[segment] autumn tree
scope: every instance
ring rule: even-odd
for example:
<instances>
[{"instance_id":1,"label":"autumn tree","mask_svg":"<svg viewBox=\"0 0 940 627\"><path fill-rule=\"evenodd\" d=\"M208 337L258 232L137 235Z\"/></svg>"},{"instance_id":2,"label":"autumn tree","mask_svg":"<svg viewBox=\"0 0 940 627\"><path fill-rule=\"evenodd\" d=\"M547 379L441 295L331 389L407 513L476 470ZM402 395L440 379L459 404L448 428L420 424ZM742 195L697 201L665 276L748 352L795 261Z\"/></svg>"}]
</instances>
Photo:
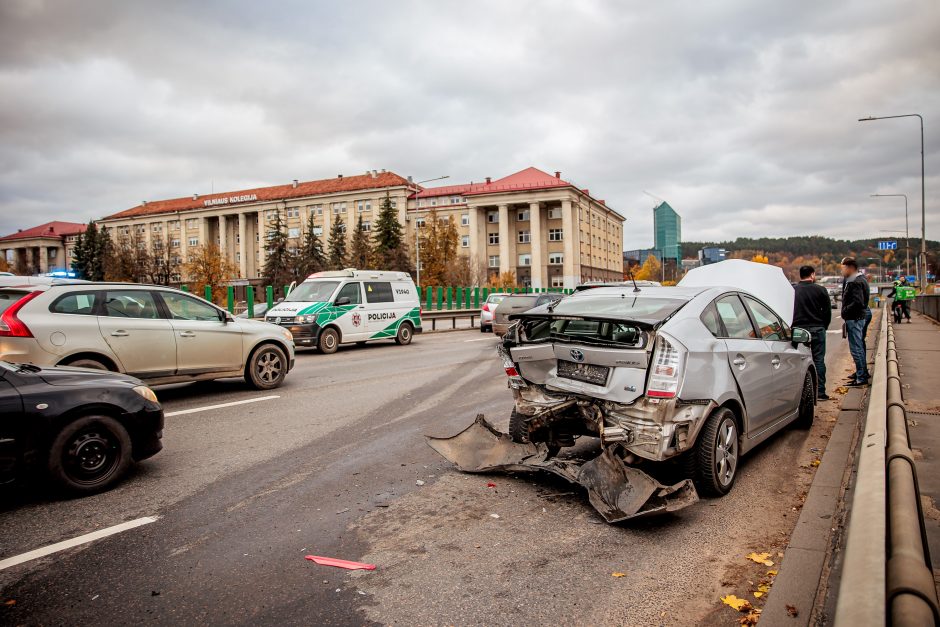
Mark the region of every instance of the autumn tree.
<instances>
[{"instance_id":1,"label":"autumn tree","mask_svg":"<svg viewBox=\"0 0 940 627\"><path fill-rule=\"evenodd\" d=\"M173 253L163 233L152 233L149 255L149 262L147 270L149 281L154 284L161 285L169 285L173 276L179 273L180 266L178 258Z\"/></svg>"},{"instance_id":2,"label":"autumn tree","mask_svg":"<svg viewBox=\"0 0 940 627\"><path fill-rule=\"evenodd\" d=\"M375 266L379 269L386 270L408 272L412 271L412 264L407 245L404 239L402 226L398 219L397 212L392 205L388 192L381 203L379 214L373 225L374 251Z\"/></svg>"},{"instance_id":3,"label":"autumn tree","mask_svg":"<svg viewBox=\"0 0 940 627\"><path fill-rule=\"evenodd\" d=\"M633 272L633 278L637 280L660 281L662 277L662 266L661 264L654 255L649 255L641 267Z\"/></svg>"},{"instance_id":4,"label":"autumn tree","mask_svg":"<svg viewBox=\"0 0 940 627\"><path fill-rule=\"evenodd\" d=\"M316 231L317 228L314 223L314 217L312 213L309 217L301 246L297 256L296 271L296 277L299 281L313 273L319 272L325 269L327 265L327 259L324 251L322 242Z\"/></svg>"},{"instance_id":5,"label":"autumn tree","mask_svg":"<svg viewBox=\"0 0 940 627\"><path fill-rule=\"evenodd\" d=\"M264 240L265 260L263 271L263 277L269 285L278 286L287 285L293 280L295 261L289 248L289 244L285 221L280 210L274 210L268 224Z\"/></svg>"},{"instance_id":6,"label":"autumn tree","mask_svg":"<svg viewBox=\"0 0 940 627\"><path fill-rule=\"evenodd\" d=\"M369 232L364 230L362 215L360 212L357 222L355 231L353 235L348 261L351 266L358 269L367 269L370 265L373 253L371 237Z\"/></svg>"},{"instance_id":7,"label":"autumn tree","mask_svg":"<svg viewBox=\"0 0 940 627\"><path fill-rule=\"evenodd\" d=\"M751 261L756 263L769 264L770 262L768 256L762 253L752 255Z\"/></svg>"},{"instance_id":8,"label":"autumn tree","mask_svg":"<svg viewBox=\"0 0 940 627\"><path fill-rule=\"evenodd\" d=\"M5 256L0 257L0 272L10 272L10 265Z\"/></svg>"},{"instance_id":9,"label":"autumn tree","mask_svg":"<svg viewBox=\"0 0 940 627\"><path fill-rule=\"evenodd\" d=\"M515 273L511 271L500 273L494 273L489 277L488 286L492 288L503 289L509 289L517 287L517 281Z\"/></svg>"},{"instance_id":10,"label":"autumn tree","mask_svg":"<svg viewBox=\"0 0 940 627\"><path fill-rule=\"evenodd\" d=\"M147 242L141 230L135 226L130 229L130 232L121 234L116 238L104 269L104 278L109 281L146 282L151 280L152 260Z\"/></svg>"},{"instance_id":11,"label":"autumn tree","mask_svg":"<svg viewBox=\"0 0 940 627\"><path fill-rule=\"evenodd\" d=\"M422 265L422 282L427 285L440 285L446 282L449 267L456 261L459 237L455 223L451 217L441 219L433 208L428 214L425 224L419 235L421 239L420 258Z\"/></svg>"},{"instance_id":12,"label":"autumn tree","mask_svg":"<svg viewBox=\"0 0 940 627\"><path fill-rule=\"evenodd\" d=\"M71 264L72 269L79 278L92 281L101 281L105 279L106 273L106 266L111 262L112 242L106 229L98 229L94 221L90 221L84 232L78 235L73 252L73 258Z\"/></svg>"},{"instance_id":13,"label":"autumn tree","mask_svg":"<svg viewBox=\"0 0 940 627\"><path fill-rule=\"evenodd\" d=\"M219 286L232 279L236 276L237 271L233 263L227 260L217 245L209 244L188 249L188 260L183 266L183 274L189 284L201 291L207 286ZM221 291L216 291L217 296L221 298Z\"/></svg>"},{"instance_id":14,"label":"autumn tree","mask_svg":"<svg viewBox=\"0 0 940 627\"><path fill-rule=\"evenodd\" d=\"M337 215L331 226L328 247L328 265L330 269L337 270L345 269L347 262L346 231L346 226L341 217Z\"/></svg>"},{"instance_id":15,"label":"autumn tree","mask_svg":"<svg viewBox=\"0 0 940 627\"><path fill-rule=\"evenodd\" d=\"M488 271L484 263L474 263L469 256L459 256L446 267L442 284L444 285L473 286L486 285L488 282Z\"/></svg>"}]
</instances>

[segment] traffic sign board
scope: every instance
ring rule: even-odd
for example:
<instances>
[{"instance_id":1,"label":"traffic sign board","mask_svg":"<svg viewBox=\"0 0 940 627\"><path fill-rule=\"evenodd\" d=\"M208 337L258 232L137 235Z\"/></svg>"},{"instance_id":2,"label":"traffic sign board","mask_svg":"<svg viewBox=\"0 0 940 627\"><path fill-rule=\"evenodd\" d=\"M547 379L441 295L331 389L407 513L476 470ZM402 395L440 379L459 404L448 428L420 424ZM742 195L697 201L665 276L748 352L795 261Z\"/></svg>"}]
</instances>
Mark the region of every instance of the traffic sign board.
<instances>
[{"instance_id":1,"label":"traffic sign board","mask_svg":"<svg viewBox=\"0 0 940 627\"><path fill-rule=\"evenodd\" d=\"M879 250L897 250L897 241L879 241L878 246Z\"/></svg>"}]
</instances>

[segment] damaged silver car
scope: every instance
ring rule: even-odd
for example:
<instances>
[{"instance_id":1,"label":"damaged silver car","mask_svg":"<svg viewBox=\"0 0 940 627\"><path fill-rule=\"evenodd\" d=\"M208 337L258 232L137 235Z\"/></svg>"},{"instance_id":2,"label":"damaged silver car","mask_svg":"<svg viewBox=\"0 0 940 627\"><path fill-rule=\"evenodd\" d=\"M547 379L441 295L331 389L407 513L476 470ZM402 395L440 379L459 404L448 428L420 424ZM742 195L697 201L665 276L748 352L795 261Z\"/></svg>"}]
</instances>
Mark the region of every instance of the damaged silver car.
<instances>
[{"instance_id":1,"label":"damaged silver car","mask_svg":"<svg viewBox=\"0 0 940 627\"><path fill-rule=\"evenodd\" d=\"M518 315L498 348L515 402L507 434L500 433L480 416L475 423L453 438L429 438L430 445L465 472L540 470L552 472L587 488L591 502L608 522L679 509L697 501L698 494L720 496L733 489L741 456L792 422L808 428L814 419L816 376L808 346L809 332L792 328L762 299L740 289L721 287L622 287L599 287ZM582 435L600 438L600 454L584 463L555 455ZM670 459L682 479L662 484L645 471ZM774 299L784 303L786 295L773 294Z\"/></svg>"}]
</instances>

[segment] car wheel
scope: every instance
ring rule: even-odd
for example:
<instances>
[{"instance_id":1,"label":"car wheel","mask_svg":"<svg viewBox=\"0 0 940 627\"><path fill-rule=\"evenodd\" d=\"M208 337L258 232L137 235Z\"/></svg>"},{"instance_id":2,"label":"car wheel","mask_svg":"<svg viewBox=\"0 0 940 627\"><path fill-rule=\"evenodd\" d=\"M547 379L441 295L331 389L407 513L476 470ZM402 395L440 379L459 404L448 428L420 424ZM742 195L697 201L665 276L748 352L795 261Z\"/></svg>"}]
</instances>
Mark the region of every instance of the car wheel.
<instances>
[{"instance_id":1,"label":"car wheel","mask_svg":"<svg viewBox=\"0 0 940 627\"><path fill-rule=\"evenodd\" d=\"M407 345L411 343L413 336L413 331L411 325L406 322L399 325L395 340L398 345Z\"/></svg>"},{"instance_id":2,"label":"car wheel","mask_svg":"<svg viewBox=\"0 0 940 627\"><path fill-rule=\"evenodd\" d=\"M521 414L514 408L512 411L509 422L509 435L514 442L521 443L529 442L529 435L525 416Z\"/></svg>"},{"instance_id":3,"label":"car wheel","mask_svg":"<svg viewBox=\"0 0 940 627\"><path fill-rule=\"evenodd\" d=\"M487 331L486 326L481 324L480 327L480 332L482 333L486 333Z\"/></svg>"},{"instance_id":4,"label":"car wheel","mask_svg":"<svg viewBox=\"0 0 940 627\"><path fill-rule=\"evenodd\" d=\"M108 489L125 474L132 461L132 444L128 432L119 422L108 416L86 416L70 422L56 435L51 446L48 461L48 470L53 481L66 491L76 494L91 494Z\"/></svg>"},{"instance_id":5,"label":"car wheel","mask_svg":"<svg viewBox=\"0 0 940 627\"><path fill-rule=\"evenodd\" d=\"M707 496L723 496L731 490L735 481L739 457L738 427L733 412L727 408L718 408L709 417L699 433L696 444L686 457L688 475L693 481L701 494Z\"/></svg>"},{"instance_id":6,"label":"car wheel","mask_svg":"<svg viewBox=\"0 0 940 627\"><path fill-rule=\"evenodd\" d=\"M326 354L332 354L337 351L339 342L339 336L336 330L332 328L327 328L322 331L318 340L317 346L321 353Z\"/></svg>"},{"instance_id":7,"label":"car wheel","mask_svg":"<svg viewBox=\"0 0 940 627\"><path fill-rule=\"evenodd\" d=\"M105 364L97 360L89 358L81 358L66 363L62 365L73 367L77 367L107 371L111 369Z\"/></svg>"},{"instance_id":8,"label":"car wheel","mask_svg":"<svg viewBox=\"0 0 940 627\"><path fill-rule=\"evenodd\" d=\"M814 421L815 405L816 400L813 383L813 378L811 374L807 372L804 382L801 394L801 398L797 417L793 424L798 428L805 429L809 429L812 425Z\"/></svg>"},{"instance_id":9,"label":"car wheel","mask_svg":"<svg viewBox=\"0 0 940 627\"><path fill-rule=\"evenodd\" d=\"M287 373L288 363L284 351L278 346L271 344L264 344L252 354L246 367L246 380L254 389L264 390L276 388L281 385Z\"/></svg>"}]
</instances>

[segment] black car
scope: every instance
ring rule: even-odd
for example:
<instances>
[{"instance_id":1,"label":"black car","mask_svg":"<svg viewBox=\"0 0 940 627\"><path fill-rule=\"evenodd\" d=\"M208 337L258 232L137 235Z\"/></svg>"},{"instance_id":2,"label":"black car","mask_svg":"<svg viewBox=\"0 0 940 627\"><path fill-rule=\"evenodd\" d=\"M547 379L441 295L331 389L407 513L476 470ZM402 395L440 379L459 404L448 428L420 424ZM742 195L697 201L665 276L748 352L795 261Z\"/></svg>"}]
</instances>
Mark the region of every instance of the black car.
<instances>
[{"instance_id":1,"label":"black car","mask_svg":"<svg viewBox=\"0 0 940 627\"><path fill-rule=\"evenodd\" d=\"M0 360L0 481L9 481L31 470L46 473L61 489L74 494L92 494L109 488L123 476L132 463L153 456L162 449L163 410L152 390L133 377L110 372L70 367L40 367L28 364L18 364Z\"/></svg>"}]
</instances>

